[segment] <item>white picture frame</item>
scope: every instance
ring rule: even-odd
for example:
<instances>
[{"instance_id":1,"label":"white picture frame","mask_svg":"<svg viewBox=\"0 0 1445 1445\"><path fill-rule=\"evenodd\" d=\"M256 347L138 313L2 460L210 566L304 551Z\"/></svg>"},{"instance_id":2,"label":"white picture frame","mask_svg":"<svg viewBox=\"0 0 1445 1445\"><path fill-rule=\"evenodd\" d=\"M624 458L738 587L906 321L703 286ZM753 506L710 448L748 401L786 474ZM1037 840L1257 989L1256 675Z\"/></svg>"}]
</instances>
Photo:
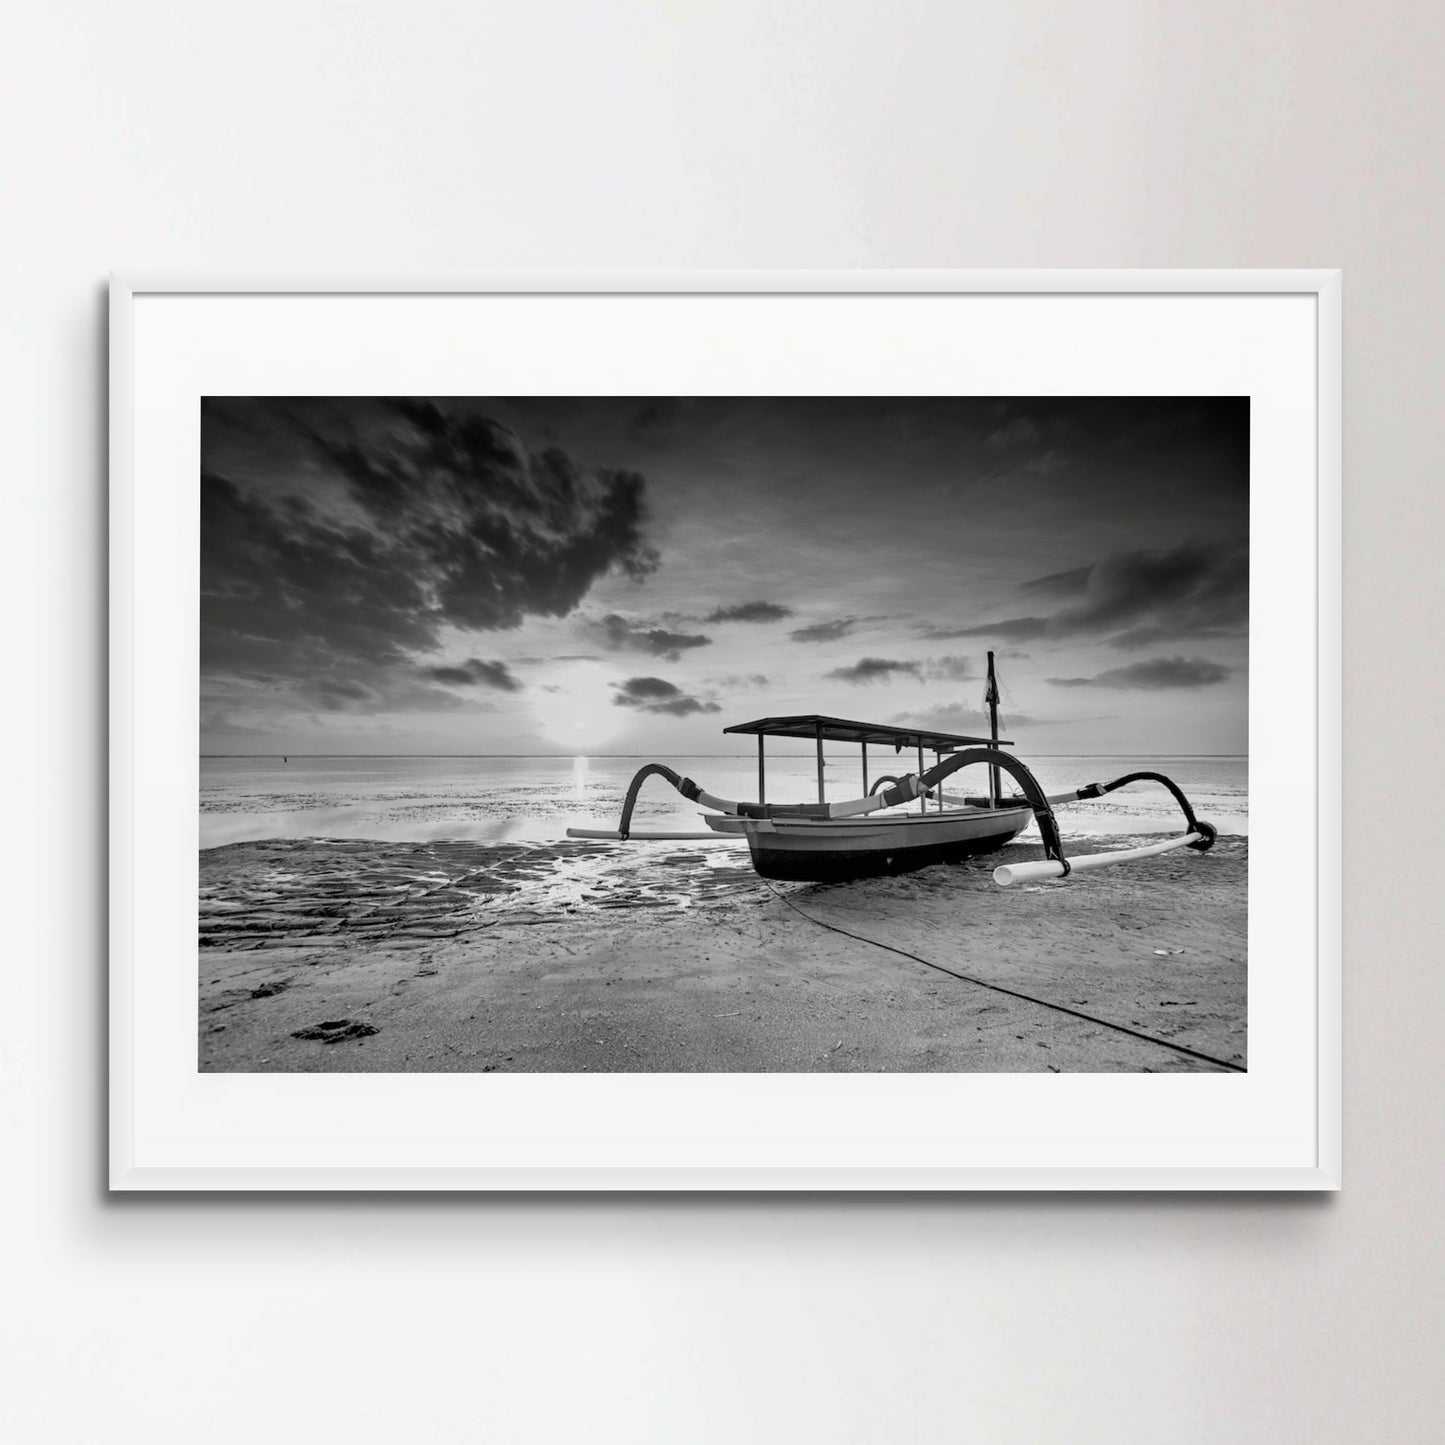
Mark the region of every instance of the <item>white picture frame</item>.
<instances>
[{"instance_id":1,"label":"white picture frame","mask_svg":"<svg viewBox=\"0 0 1445 1445\"><path fill-rule=\"evenodd\" d=\"M1341 278L1338 270L694 272L412 278L126 275L113 278L110 299L110 1187L116 1190L1338 1190L1341 1186ZM1249 1073L1238 1078L953 1075L813 1076L201 1075L184 1067L195 1056L194 719L187 697L194 547L181 486L194 438L176 420L199 394L455 394L482 362L461 315L524 313L530 304L562 319L569 307L673 298L680 314L707 305L749 307L764 375L733 384L767 393L808 360L789 298L818 298L829 324L856 337L859 356L831 357L818 390L868 385L867 330L902 297L951 358L950 328L928 319L930 301L996 330L988 358L969 356L965 340L934 388L960 391L993 377L983 394L1202 393L1243 377L1252 397L1290 393L1293 420L1269 469L1251 451L1251 1030ZM737 358L673 357L683 383L725 390ZM643 395L656 359L626 356L592 391ZM1294 939L1282 986L1256 956L1255 914L1271 939ZM1171 350L1171 329L1187 318L1215 340ZM586 358L551 382L555 394L571 394ZM536 358L521 362L520 392L544 381ZM803 360L768 345L768 327L779 327ZM1278 802L1254 823L1256 785ZM1290 1043L1275 1049L1269 1029L1277 1012ZM802 1120L859 1120L813 1134ZM897 366L926 366L928 358L897 358Z\"/></svg>"}]
</instances>

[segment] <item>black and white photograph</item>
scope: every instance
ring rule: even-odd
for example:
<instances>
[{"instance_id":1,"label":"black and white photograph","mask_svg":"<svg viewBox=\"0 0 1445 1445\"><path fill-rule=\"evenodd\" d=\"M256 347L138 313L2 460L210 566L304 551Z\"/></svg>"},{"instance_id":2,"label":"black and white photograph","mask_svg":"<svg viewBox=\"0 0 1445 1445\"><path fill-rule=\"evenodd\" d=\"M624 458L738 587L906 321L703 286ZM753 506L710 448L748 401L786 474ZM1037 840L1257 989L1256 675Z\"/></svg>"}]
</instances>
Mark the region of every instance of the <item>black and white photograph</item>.
<instances>
[{"instance_id":1,"label":"black and white photograph","mask_svg":"<svg viewBox=\"0 0 1445 1445\"><path fill-rule=\"evenodd\" d=\"M1246 1070L1250 405L1248 396L206 397L201 402L200 738L198 1056L202 1072L636 1073L1237 1073Z\"/></svg>"}]
</instances>

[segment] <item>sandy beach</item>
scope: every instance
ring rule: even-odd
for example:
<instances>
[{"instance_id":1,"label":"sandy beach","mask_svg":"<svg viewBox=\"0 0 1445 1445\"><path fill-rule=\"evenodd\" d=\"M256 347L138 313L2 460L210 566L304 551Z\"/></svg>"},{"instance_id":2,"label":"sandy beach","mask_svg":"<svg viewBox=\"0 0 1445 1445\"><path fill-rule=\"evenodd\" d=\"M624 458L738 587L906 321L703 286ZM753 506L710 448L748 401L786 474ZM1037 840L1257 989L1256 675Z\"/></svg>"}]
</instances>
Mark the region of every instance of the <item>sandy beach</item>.
<instances>
[{"instance_id":1,"label":"sandy beach","mask_svg":"<svg viewBox=\"0 0 1445 1445\"><path fill-rule=\"evenodd\" d=\"M1229 836L1203 856L1187 850L1066 881L998 889L990 874L1003 855L894 877L831 885L769 884L752 873L745 851L722 846L508 845L295 840L240 843L201 852L199 1062L202 1071L977 1071L1212 1071L1245 1066L1247 839ZM1042 856L1038 846L1013 846L1008 861Z\"/></svg>"}]
</instances>

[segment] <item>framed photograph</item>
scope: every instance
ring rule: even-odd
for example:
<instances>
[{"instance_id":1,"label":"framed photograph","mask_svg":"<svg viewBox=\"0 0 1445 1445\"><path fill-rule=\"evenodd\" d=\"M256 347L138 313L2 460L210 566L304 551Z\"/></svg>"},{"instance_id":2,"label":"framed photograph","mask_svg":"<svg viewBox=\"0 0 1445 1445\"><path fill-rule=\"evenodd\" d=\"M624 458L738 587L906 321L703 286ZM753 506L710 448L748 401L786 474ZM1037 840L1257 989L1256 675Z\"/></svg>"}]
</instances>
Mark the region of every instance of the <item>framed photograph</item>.
<instances>
[{"instance_id":1,"label":"framed photograph","mask_svg":"<svg viewBox=\"0 0 1445 1445\"><path fill-rule=\"evenodd\" d=\"M111 1186L116 1189L786 1190L1331 1189L1340 1187L1340 276L1333 271L760 273L376 279L126 277L111 285Z\"/></svg>"}]
</instances>

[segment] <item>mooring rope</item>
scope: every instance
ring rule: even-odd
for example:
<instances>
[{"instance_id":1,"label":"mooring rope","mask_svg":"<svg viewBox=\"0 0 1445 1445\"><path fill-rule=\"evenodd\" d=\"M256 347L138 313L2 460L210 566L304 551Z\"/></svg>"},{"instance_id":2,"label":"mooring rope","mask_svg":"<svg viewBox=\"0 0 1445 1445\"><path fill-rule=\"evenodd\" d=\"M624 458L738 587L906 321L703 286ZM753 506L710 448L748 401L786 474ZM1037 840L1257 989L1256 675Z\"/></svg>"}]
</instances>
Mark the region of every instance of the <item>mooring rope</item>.
<instances>
[{"instance_id":1,"label":"mooring rope","mask_svg":"<svg viewBox=\"0 0 1445 1445\"><path fill-rule=\"evenodd\" d=\"M861 935L808 914L769 881L763 879L771 892L803 919L819 927L907 958L966 983L1067 1015L1216 1066L1223 1069L1241 1073L1248 1072L1244 1066L1077 1009L971 976L891 944Z\"/></svg>"}]
</instances>

